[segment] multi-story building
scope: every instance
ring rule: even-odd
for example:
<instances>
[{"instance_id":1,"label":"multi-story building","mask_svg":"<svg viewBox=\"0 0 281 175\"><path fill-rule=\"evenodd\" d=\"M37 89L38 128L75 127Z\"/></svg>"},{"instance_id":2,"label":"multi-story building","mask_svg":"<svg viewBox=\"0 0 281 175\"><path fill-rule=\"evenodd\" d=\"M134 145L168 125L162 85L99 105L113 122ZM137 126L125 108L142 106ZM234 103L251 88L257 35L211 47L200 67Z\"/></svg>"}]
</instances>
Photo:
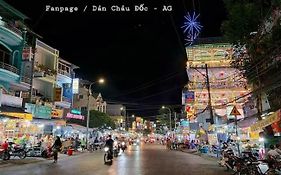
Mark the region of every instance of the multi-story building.
<instances>
[{"instance_id":1,"label":"multi-story building","mask_svg":"<svg viewBox=\"0 0 281 175\"><path fill-rule=\"evenodd\" d=\"M61 58L59 58L56 81L55 97L54 102L55 100L55 106L59 107L60 108L71 108L72 102L72 81L75 76L74 68L75 69L79 68L79 67Z\"/></svg>"},{"instance_id":2,"label":"multi-story building","mask_svg":"<svg viewBox=\"0 0 281 175\"><path fill-rule=\"evenodd\" d=\"M26 61L22 53L24 49L30 49L25 41L27 33L24 27L24 20L29 18L23 14L12 7L8 4L3 1L0 1L0 107L1 107L0 111L6 111L7 108L4 109L4 107L14 107L21 108L23 104L24 99L28 97L27 93L29 92L30 88L30 79L31 67L26 66L26 64L29 60Z\"/></svg>"},{"instance_id":3,"label":"multi-story building","mask_svg":"<svg viewBox=\"0 0 281 175\"><path fill-rule=\"evenodd\" d=\"M88 100L89 91L88 87L90 83L90 82L83 80L79 80L79 92L73 96L73 108L77 109L77 110L81 111L82 114L86 116L87 114L87 110L88 102L89 100L89 110L96 110L101 112L106 113L106 103L103 99L101 95L101 93L91 93L93 94L89 96L89 98Z\"/></svg>"},{"instance_id":4,"label":"multi-story building","mask_svg":"<svg viewBox=\"0 0 281 175\"><path fill-rule=\"evenodd\" d=\"M185 108L189 116L188 116L191 121L195 121L202 124L206 129L210 120L209 98L206 79L208 75L209 80L210 93L212 110L214 117L214 122L217 124L223 123L234 116L229 116L234 104L242 115L237 117L243 117L243 111L242 106L246 99L243 96L250 92L250 88L248 87L246 79L241 76L239 71L231 66L232 54L232 49L230 44L226 43L203 44L203 43L186 48L187 55L188 59L187 64L187 72L189 80L187 87L188 93L194 95L189 95L190 99L185 100ZM194 114L197 114L195 118ZM206 72L208 69L208 74Z\"/></svg>"},{"instance_id":5,"label":"multi-story building","mask_svg":"<svg viewBox=\"0 0 281 175\"><path fill-rule=\"evenodd\" d=\"M59 52L58 50L51 47L39 40L36 40L36 50L34 62L33 83L33 93L34 101L39 102L46 103L55 101L54 100L54 94L56 86L56 82L58 69L59 56Z\"/></svg>"}]
</instances>

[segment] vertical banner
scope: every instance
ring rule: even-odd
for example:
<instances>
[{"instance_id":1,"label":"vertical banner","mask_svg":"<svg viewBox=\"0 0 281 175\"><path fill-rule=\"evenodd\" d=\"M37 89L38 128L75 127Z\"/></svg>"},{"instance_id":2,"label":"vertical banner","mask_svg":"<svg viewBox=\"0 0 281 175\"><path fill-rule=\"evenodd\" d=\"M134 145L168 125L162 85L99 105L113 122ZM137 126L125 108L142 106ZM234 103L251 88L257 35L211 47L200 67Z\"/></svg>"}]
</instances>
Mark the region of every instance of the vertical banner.
<instances>
[{"instance_id":1,"label":"vertical banner","mask_svg":"<svg viewBox=\"0 0 281 175\"><path fill-rule=\"evenodd\" d=\"M60 88L55 88L55 89L54 92L55 90L54 95L54 101L61 101L62 95L62 88L58 87Z\"/></svg>"},{"instance_id":2,"label":"vertical banner","mask_svg":"<svg viewBox=\"0 0 281 175\"><path fill-rule=\"evenodd\" d=\"M76 78L72 80L72 93L74 94L78 94L79 92L79 80L80 79Z\"/></svg>"},{"instance_id":3,"label":"vertical banner","mask_svg":"<svg viewBox=\"0 0 281 175\"><path fill-rule=\"evenodd\" d=\"M63 86L63 94L62 97L63 95L63 100L71 103L72 99L72 88L70 83L65 83L61 86Z\"/></svg>"}]
</instances>

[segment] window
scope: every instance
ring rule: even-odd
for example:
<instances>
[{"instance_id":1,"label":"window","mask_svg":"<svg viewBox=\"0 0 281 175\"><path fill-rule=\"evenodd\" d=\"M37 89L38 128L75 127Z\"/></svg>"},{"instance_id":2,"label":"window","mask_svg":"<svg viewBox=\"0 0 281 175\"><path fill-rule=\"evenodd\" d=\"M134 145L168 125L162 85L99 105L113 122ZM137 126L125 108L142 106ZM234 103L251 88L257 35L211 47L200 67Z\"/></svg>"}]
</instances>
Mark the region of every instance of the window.
<instances>
[{"instance_id":1,"label":"window","mask_svg":"<svg viewBox=\"0 0 281 175\"><path fill-rule=\"evenodd\" d=\"M81 93L79 96L79 99L83 99L83 95Z\"/></svg>"}]
</instances>

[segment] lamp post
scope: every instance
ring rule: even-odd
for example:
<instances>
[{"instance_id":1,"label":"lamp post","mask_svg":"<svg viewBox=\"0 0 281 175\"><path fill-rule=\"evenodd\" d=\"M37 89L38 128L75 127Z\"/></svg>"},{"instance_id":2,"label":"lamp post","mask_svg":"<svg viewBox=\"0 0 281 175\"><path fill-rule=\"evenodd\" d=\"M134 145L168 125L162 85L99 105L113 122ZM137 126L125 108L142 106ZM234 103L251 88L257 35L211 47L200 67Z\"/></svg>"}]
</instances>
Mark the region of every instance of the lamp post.
<instances>
[{"instance_id":1,"label":"lamp post","mask_svg":"<svg viewBox=\"0 0 281 175\"><path fill-rule=\"evenodd\" d=\"M169 107L163 106L162 105L162 109L168 109L169 110L169 114L170 124L169 123L170 126L169 127L171 132L172 128L171 117L171 109Z\"/></svg>"},{"instance_id":2,"label":"lamp post","mask_svg":"<svg viewBox=\"0 0 281 175\"><path fill-rule=\"evenodd\" d=\"M87 109L87 122L86 126L87 124L86 129L86 145L88 150L89 146L89 129L90 113L90 108L89 110L90 104L90 96L92 95L91 88L93 84L97 83L102 84L104 83L104 79L99 79L98 81L90 83L88 90L88 94Z\"/></svg>"},{"instance_id":3,"label":"lamp post","mask_svg":"<svg viewBox=\"0 0 281 175\"><path fill-rule=\"evenodd\" d=\"M121 112L124 111L124 115L123 113L125 120L125 130L127 131L128 130L127 123L127 118L126 114L127 116L126 111L126 107L122 107L120 108Z\"/></svg>"}]
</instances>

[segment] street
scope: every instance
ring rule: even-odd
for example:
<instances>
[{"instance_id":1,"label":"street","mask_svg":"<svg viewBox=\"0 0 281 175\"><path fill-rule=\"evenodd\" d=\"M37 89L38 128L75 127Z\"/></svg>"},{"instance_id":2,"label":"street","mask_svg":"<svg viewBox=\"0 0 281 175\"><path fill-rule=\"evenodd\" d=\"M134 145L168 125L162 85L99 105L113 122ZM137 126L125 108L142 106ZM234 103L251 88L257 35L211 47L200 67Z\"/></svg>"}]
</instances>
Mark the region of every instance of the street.
<instances>
[{"instance_id":1,"label":"street","mask_svg":"<svg viewBox=\"0 0 281 175\"><path fill-rule=\"evenodd\" d=\"M199 156L177 151L166 150L164 145L149 145L143 144L140 146L131 146L121 155L114 159L113 165L104 165L103 160L103 151L99 151L91 153L87 153L71 156L71 157L60 155L59 160L57 164L52 163L52 160L44 160L30 161L30 163L24 164L15 164L4 166L0 166L1 171L1 175L53 175L57 174L76 175L135 175L174 175L185 175L183 174L192 175L227 175L224 169L218 166L216 161L203 158ZM15 162L21 160L14 160Z\"/></svg>"}]
</instances>

